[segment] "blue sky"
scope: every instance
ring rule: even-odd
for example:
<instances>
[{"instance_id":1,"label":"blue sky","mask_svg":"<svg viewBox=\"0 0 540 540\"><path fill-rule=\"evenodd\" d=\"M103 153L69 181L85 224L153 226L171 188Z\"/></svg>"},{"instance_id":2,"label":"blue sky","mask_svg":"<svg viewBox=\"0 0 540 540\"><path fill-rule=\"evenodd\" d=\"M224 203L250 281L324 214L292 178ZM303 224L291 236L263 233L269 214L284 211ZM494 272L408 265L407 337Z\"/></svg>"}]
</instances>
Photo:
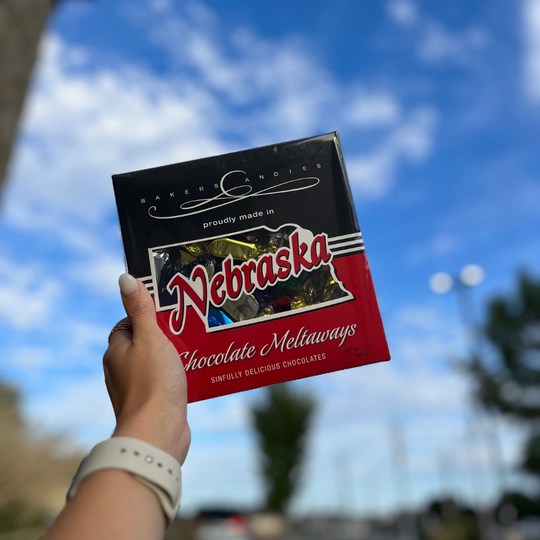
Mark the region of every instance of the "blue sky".
<instances>
[{"instance_id":1,"label":"blue sky","mask_svg":"<svg viewBox=\"0 0 540 540\"><path fill-rule=\"evenodd\" d=\"M473 291L479 320L483 302L497 292L512 291L518 270L540 274L540 152L540 0L414 2L406 0L322 2L181 2L160 0L61 2L44 36L11 167L0 216L0 375L23 388L27 415L45 431L65 430L77 444L89 447L110 434L114 423L101 375L101 358L111 326L123 316L116 281L124 266L110 175L118 173L339 130L350 179L392 356L392 362L297 382L319 398L303 485L293 505L296 513L344 511L355 515L389 511L398 505L420 506L445 489L471 502L486 503L501 483L492 473L495 462L488 443L489 429L472 418L469 381L450 365L465 349L454 295L435 296L427 286L431 274L443 270L456 274L465 263L481 264L487 280ZM185 468L185 513L212 502L255 507L262 499L254 444L247 407L261 396L256 390L189 406L194 443ZM394 489L390 440L393 426L400 426L408 453L411 500ZM519 459L520 427L503 421L499 425L505 462L510 469ZM450 481L440 479L441 462L452 472Z\"/></svg>"}]
</instances>

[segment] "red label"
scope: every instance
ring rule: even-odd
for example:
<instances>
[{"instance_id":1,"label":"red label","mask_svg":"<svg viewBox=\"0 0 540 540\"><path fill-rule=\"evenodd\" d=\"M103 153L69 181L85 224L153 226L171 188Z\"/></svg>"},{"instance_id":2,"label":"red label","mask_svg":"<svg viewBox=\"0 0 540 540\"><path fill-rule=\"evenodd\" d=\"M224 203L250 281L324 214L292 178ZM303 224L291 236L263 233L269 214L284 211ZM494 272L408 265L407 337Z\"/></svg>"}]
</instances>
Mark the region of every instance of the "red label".
<instances>
[{"instance_id":1,"label":"red label","mask_svg":"<svg viewBox=\"0 0 540 540\"><path fill-rule=\"evenodd\" d=\"M238 265L225 266L209 280L204 267L195 267L190 280L178 273L170 282L170 291L176 288L178 300L173 312L157 312L159 325L175 345L184 364L188 380L188 400L192 402L272 384L387 360L390 356L378 308L366 255L362 253L333 259L332 263L341 282L352 296L339 303L320 304L314 309L300 309L283 317L275 316L258 319L246 325L223 326L217 331L209 332L206 321L209 303L217 306L227 298L245 292L250 293L255 288L263 289L277 280L284 280L299 274L302 270L315 268L330 261L331 256L327 248L326 235L317 235L309 246L291 234L290 247Z\"/></svg>"}]
</instances>

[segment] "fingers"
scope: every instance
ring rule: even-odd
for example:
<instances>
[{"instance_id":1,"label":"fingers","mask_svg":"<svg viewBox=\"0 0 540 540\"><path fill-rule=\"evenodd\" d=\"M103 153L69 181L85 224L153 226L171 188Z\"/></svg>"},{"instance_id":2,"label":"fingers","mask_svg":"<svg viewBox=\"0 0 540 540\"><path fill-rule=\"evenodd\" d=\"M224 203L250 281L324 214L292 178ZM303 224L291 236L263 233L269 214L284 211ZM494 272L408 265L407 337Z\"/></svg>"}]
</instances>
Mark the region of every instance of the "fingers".
<instances>
[{"instance_id":1,"label":"fingers","mask_svg":"<svg viewBox=\"0 0 540 540\"><path fill-rule=\"evenodd\" d=\"M145 286L139 281L129 274L122 274L119 279L119 284L123 303L128 317L133 327L133 336L135 337L139 334L150 334L156 331L157 324L154 303Z\"/></svg>"}]
</instances>

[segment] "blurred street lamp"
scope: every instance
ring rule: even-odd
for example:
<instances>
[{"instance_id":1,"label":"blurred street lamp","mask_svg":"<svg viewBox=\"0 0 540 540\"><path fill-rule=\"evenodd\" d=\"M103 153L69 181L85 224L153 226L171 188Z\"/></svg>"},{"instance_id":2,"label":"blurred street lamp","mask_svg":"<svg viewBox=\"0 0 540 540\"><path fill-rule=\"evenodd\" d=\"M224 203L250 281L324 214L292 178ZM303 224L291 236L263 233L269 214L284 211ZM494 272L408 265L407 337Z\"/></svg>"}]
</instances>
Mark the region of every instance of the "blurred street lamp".
<instances>
[{"instance_id":1,"label":"blurred street lamp","mask_svg":"<svg viewBox=\"0 0 540 540\"><path fill-rule=\"evenodd\" d=\"M477 353L478 341L478 333L473 314L473 304L471 294L471 289L476 286L481 284L485 277L485 272L481 266L474 264L468 264L461 269L458 275L454 277L450 274L446 272L437 272L430 278L429 285L432 291L438 294L445 294L453 290L456 292L459 304L459 309L466 340L466 344L471 354Z\"/></svg>"},{"instance_id":2,"label":"blurred street lamp","mask_svg":"<svg viewBox=\"0 0 540 540\"><path fill-rule=\"evenodd\" d=\"M481 284L485 277L485 271L481 266L474 264L468 264L461 269L456 277L444 272L435 273L430 279L429 284L432 291L438 294L445 294L453 290L457 295L462 326L465 336L465 344L471 357L480 353L480 333L474 315L474 310L471 292L472 288ZM490 511L486 511L477 513L477 521L481 540L486 540L494 517ZM479 474L479 470L474 467L470 454L470 449L467 447L471 472L471 479L478 487L478 479L474 477ZM503 471L502 455L499 453L496 457L492 451L492 460L497 462L492 468L496 471ZM481 416L478 410L474 410L475 424ZM493 436L498 440L498 436L494 432ZM467 440L473 432L469 431ZM500 485L504 489L504 483ZM477 502L478 506L478 497L476 496Z\"/></svg>"}]
</instances>

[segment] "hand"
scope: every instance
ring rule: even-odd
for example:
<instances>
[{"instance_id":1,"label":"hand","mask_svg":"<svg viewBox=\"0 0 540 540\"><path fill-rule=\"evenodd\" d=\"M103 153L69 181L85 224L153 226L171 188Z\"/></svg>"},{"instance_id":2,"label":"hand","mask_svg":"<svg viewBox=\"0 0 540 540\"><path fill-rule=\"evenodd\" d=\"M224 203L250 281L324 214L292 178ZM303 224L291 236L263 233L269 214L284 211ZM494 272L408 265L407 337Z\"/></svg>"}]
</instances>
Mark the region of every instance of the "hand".
<instances>
[{"instance_id":1,"label":"hand","mask_svg":"<svg viewBox=\"0 0 540 540\"><path fill-rule=\"evenodd\" d=\"M187 420L187 385L183 365L175 348L158 326L153 301L145 286L129 274L122 274L119 281L123 303L128 317L122 321L132 324L133 333L127 330L116 330L110 337L109 346L103 358L105 379L117 422L113 436L134 437L154 445L170 454L183 464L189 448L191 436Z\"/></svg>"}]
</instances>

